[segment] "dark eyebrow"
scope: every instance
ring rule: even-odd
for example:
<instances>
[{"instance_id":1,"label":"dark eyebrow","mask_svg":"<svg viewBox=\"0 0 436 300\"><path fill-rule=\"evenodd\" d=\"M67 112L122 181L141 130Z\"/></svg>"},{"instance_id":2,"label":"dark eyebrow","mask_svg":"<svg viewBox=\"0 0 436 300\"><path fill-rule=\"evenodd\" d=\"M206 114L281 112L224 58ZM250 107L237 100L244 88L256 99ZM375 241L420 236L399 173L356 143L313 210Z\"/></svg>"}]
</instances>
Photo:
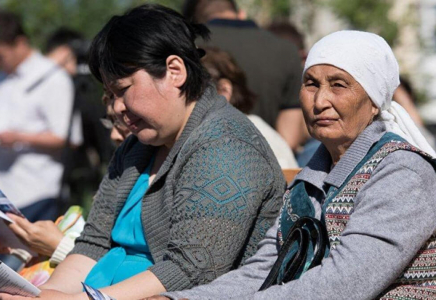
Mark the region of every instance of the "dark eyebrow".
<instances>
[{"instance_id":1,"label":"dark eyebrow","mask_svg":"<svg viewBox=\"0 0 436 300\"><path fill-rule=\"evenodd\" d=\"M306 80L310 79L311 80L316 80L312 75L307 72L305 73L303 78Z\"/></svg>"}]
</instances>

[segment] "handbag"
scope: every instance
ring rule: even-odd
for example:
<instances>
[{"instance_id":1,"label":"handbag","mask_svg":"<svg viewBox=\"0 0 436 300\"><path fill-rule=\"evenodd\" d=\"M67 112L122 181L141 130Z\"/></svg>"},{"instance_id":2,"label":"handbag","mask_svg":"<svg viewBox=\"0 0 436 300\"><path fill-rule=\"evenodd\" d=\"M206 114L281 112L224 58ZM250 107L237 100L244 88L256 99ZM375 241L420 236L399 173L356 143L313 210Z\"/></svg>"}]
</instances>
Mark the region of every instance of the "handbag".
<instances>
[{"instance_id":1,"label":"handbag","mask_svg":"<svg viewBox=\"0 0 436 300\"><path fill-rule=\"evenodd\" d=\"M294 224L289 231L283 244L278 253L278 257L266 279L259 290L262 291L273 285L286 283L292 280L297 279L306 271L320 264L327 252L329 243L328 236L325 226L317 219L310 217L300 217Z\"/></svg>"}]
</instances>

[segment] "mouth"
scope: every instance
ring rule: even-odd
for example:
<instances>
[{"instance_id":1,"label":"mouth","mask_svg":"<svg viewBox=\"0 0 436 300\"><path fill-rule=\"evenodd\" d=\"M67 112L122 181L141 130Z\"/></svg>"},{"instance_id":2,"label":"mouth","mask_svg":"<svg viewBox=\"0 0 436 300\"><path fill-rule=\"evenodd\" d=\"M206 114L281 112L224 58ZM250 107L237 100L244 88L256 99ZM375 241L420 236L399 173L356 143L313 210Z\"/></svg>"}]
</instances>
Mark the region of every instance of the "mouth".
<instances>
[{"instance_id":1,"label":"mouth","mask_svg":"<svg viewBox=\"0 0 436 300\"><path fill-rule=\"evenodd\" d=\"M138 120L125 120L125 123L129 130L131 131L135 131L138 127L138 125L141 121L141 119L136 119Z\"/></svg>"},{"instance_id":2,"label":"mouth","mask_svg":"<svg viewBox=\"0 0 436 300\"><path fill-rule=\"evenodd\" d=\"M321 117L319 117L315 119L313 123L320 126L328 126L334 123L338 120L337 118Z\"/></svg>"}]
</instances>

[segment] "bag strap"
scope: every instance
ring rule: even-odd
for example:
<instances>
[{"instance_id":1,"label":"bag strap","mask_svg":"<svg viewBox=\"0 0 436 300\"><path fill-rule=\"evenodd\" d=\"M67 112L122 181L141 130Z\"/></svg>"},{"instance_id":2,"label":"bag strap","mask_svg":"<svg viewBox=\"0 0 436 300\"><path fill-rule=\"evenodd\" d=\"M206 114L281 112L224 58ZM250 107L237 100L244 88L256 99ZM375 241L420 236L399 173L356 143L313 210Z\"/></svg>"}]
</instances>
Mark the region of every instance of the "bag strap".
<instances>
[{"instance_id":1,"label":"bag strap","mask_svg":"<svg viewBox=\"0 0 436 300\"><path fill-rule=\"evenodd\" d=\"M285 283L295 279L296 275L302 273L315 266L319 265L324 256L328 243L328 239L327 232L323 224L317 219L310 217L302 217L297 220L289 231L283 245L279 250L278 257L266 279L259 290L260 291L264 290L275 284ZM278 276L284 261L289 251L294 243L297 243L298 247L297 251L293 255L285 267L285 270L283 278L281 282L277 282ZM308 249L312 245L314 252L313 256L308 257ZM310 258L310 264L308 261Z\"/></svg>"}]
</instances>

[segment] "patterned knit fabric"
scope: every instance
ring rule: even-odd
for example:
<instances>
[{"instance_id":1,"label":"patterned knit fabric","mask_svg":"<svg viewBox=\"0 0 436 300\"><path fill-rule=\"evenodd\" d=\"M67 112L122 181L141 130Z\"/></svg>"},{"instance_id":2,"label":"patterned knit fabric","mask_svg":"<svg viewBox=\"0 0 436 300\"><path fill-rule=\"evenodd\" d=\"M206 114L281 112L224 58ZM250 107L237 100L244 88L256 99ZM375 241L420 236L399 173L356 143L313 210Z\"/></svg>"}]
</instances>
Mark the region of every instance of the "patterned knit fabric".
<instances>
[{"instance_id":1,"label":"patterned knit fabric","mask_svg":"<svg viewBox=\"0 0 436 300\"><path fill-rule=\"evenodd\" d=\"M142 222L146 238L155 263L149 270L158 278L168 291L180 290L206 283L242 264L245 258L254 254L257 245L276 218L281 204L281 197L285 189L285 182L279 166L267 143L254 126L244 115L231 106L210 87L197 103L180 137L176 142L143 199ZM136 180L149 161L155 149L140 143L136 137L131 137L119 148L95 198L83 235L78 239L73 253L85 255L97 260L111 248L110 233L115 220Z\"/></svg>"},{"instance_id":2,"label":"patterned knit fabric","mask_svg":"<svg viewBox=\"0 0 436 300\"><path fill-rule=\"evenodd\" d=\"M356 195L362 187L370 178L372 173L380 162L389 154L398 150L405 150L415 152L421 155L428 160L433 160L430 156L406 142L393 140L384 144L352 177L345 186L331 201L327 201L325 220L330 242L331 249L335 249L340 242L340 237L345 228L350 217L354 210L354 199ZM387 300L426 299L436 299L436 231L427 242L422 247L416 256L409 265L393 284L388 287L379 297L379 299Z\"/></svg>"}]
</instances>

